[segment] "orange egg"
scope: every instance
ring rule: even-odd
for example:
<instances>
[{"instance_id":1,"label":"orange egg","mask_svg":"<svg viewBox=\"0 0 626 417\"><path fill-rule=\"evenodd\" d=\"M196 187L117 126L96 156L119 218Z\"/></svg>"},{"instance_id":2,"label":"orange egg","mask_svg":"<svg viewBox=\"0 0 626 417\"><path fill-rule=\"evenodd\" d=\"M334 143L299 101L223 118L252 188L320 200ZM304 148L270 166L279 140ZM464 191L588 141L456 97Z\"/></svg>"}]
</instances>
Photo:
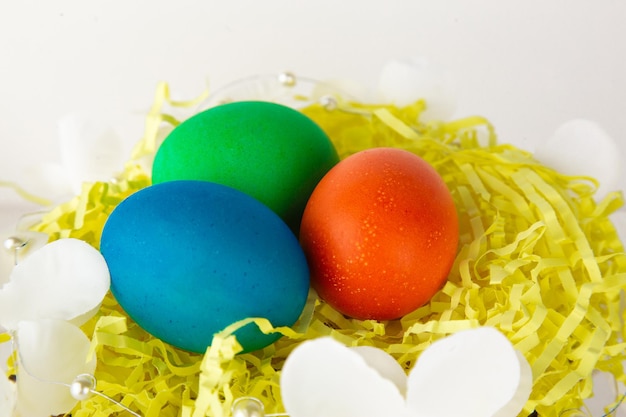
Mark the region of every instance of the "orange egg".
<instances>
[{"instance_id":1,"label":"orange egg","mask_svg":"<svg viewBox=\"0 0 626 417\"><path fill-rule=\"evenodd\" d=\"M395 148L373 148L351 155L332 168L316 187L305 208L300 231L300 241L309 262L312 286L317 290L319 296L338 311L353 318L384 320L399 318L425 304L443 286L456 256L458 241L458 217L452 196L442 178L431 165L413 153Z\"/></svg>"}]
</instances>

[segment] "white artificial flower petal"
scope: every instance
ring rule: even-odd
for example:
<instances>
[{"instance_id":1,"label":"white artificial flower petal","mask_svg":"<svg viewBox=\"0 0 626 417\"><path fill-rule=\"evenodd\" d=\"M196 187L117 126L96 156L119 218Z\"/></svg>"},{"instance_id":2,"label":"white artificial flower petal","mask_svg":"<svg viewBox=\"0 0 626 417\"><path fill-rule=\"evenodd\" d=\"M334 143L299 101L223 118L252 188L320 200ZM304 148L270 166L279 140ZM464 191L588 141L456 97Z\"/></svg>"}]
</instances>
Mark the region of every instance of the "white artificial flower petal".
<instances>
[{"instance_id":1,"label":"white artificial flower petal","mask_svg":"<svg viewBox=\"0 0 626 417\"><path fill-rule=\"evenodd\" d=\"M9 251L4 248L0 248L0 287L5 284L9 280L10 274L13 269L15 265L15 257L13 253ZM5 241L10 235L5 233L2 240Z\"/></svg>"},{"instance_id":2,"label":"white artificial flower petal","mask_svg":"<svg viewBox=\"0 0 626 417\"><path fill-rule=\"evenodd\" d=\"M379 372L368 365L361 355L330 338L325 337L301 343L290 355L286 361L281 374L281 388L283 404L287 413L292 417L380 417L385 416L406 417L406 410L404 399L394 383L382 377Z\"/></svg>"},{"instance_id":3,"label":"white artificial flower petal","mask_svg":"<svg viewBox=\"0 0 626 417\"><path fill-rule=\"evenodd\" d=\"M422 353L408 377L407 396L407 404L413 417L513 417L519 413L529 397L532 380L530 367L524 358L516 352L507 338L495 328L483 327L458 332L434 343Z\"/></svg>"},{"instance_id":4,"label":"white artificial flower petal","mask_svg":"<svg viewBox=\"0 0 626 417\"><path fill-rule=\"evenodd\" d=\"M101 253L85 242L77 239L69 238L55 241L44 246L16 266L12 271L10 281L0 288L0 325L10 330L15 330L20 320L34 320L46 318L65 320L72 320L96 308L102 301L110 286L110 274L106 263ZM83 321L89 317L83 317Z\"/></svg>"},{"instance_id":5,"label":"white artificial flower petal","mask_svg":"<svg viewBox=\"0 0 626 417\"><path fill-rule=\"evenodd\" d=\"M15 231L2 233L0 236L1 241L6 245L0 249L0 287L9 280L11 272L17 263L21 263L26 257L35 252L46 244L49 238L47 234L25 230L23 231ZM10 240L16 238L22 242L23 246L16 250L7 248Z\"/></svg>"},{"instance_id":6,"label":"white artificial flower petal","mask_svg":"<svg viewBox=\"0 0 626 417\"><path fill-rule=\"evenodd\" d=\"M107 181L124 166L127 155L125 156L121 138L114 129L100 122L96 122L83 115L71 114L59 120L58 129L61 147L62 164L69 176L74 193L78 195L81 191L83 182Z\"/></svg>"},{"instance_id":7,"label":"white artificial flower petal","mask_svg":"<svg viewBox=\"0 0 626 417\"><path fill-rule=\"evenodd\" d=\"M12 382L2 374L0 374L0 417L13 417L15 408L16 400L16 393L15 384Z\"/></svg>"},{"instance_id":8,"label":"white artificial flower petal","mask_svg":"<svg viewBox=\"0 0 626 417\"><path fill-rule=\"evenodd\" d=\"M75 195L68 172L60 163L42 163L25 168L20 181L20 185L27 191L36 196L50 200L54 203L61 203L70 199Z\"/></svg>"},{"instance_id":9,"label":"white artificial flower petal","mask_svg":"<svg viewBox=\"0 0 626 417\"><path fill-rule=\"evenodd\" d=\"M600 184L597 194L599 200L609 192L616 191L622 188L622 155L618 145L599 125L592 121L583 119L575 119L567 122L558 128L548 140L537 145L535 156L541 163L567 175L581 175L590 176L598 180Z\"/></svg>"},{"instance_id":10,"label":"white artificial flower petal","mask_svg":"<svg viewBox=\"0 0 626 417\"><path fill-rule=\"evenodd\" d=\"M391 103L401 107L411 104L420 99L424 99L427 107L421 117L425 120L446 120L452 116L456 108L456 89L451 74L425 58L417 57L412 59L398 60L393 60L387 63L383 68L380 75L378 85L378 91L383 101Z\"/></svg>"},{"instance_id":11,"label":"white artificial flower petal","mask_svg":"<svg viewBox=\"0 0 626 417\"><path fill-rule=\"evenodd\" d=\"M515 393L511 398L493 417L510 417L518 415L525 405L529 398L532 390L533 383L532 368L521 352L515 351L518 360L520 373L519 378L519 384Z\"/></svg>"},{"instance_id":12,"label":"white artificial flower petal","mask_svg":"<svg viewBox=\"0 0 626 417\"><path fill-rule=\"evenodd\" d=\"M382 377L389 380L395 384L402 396L406 396L407 376L404 370L394 358L381 349L369 346L357 346L350 349L362 356L368 366L378 371Z\"/></svg>"},{"instance_id":13,"label":"white artificial flower petal","mask_svg":"<svg viewBox=\"0 0 626 417\"><path fill-rule=\"evenodd\" d=\"M15 333L19 359L17 370L17 389L18 395L17 410L20 415L31 417L45 417L64 414L70 411L78 401L70 393L69 386L76 377L82 374L93 374L96 366L95 358L88 360L90 341L78 327L61 320L44 319L35 321L24 321L20 322Z\"/></svg>"}]
</instances>

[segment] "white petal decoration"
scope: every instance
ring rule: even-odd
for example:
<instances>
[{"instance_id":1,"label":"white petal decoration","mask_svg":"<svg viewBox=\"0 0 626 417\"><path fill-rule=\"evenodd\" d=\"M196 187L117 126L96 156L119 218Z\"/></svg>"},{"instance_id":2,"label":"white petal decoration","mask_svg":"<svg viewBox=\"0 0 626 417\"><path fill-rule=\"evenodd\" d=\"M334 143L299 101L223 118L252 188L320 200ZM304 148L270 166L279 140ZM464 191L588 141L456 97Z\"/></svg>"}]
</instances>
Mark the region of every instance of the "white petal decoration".
<instances>
[{"instance_id":1,"label":"white petal decoration","mask_svg":"<svg viewBox=\"0 0 626 417\"><path fill-rule=\"evenodd\" d=\"M305 342L298 346L286 360L281 376L282 399L286 412L292 417L459 417L516 417L529 398L532 386L531 367L520 353L516 351L506 337L494 328L485 327L460 332L432 344L419 358L407 379L394 359L383 351L373 348L348 348L330 338L322 338ZM401 394L401 387L406 384L406 397Z\"/></svg>"},{"instance_id":2,"label":"white petal decoration","mask_svg":"<svg viewBox=\"0 0 626 417\"><path fill-rule=\"evenodd\" d=\"M84 315L98 307L110 287L110 277L108 267L100 252L81 240L70 238L55 241L44 246L16 266L11 273L10 281L0 288L0 325L13 331L21 320L35 320L45 318L72 320L83 315L83 321L89 318Z\"/></svg>"},{"instance_id":3,"label":"white petal decoration","mask_svg":"<svg viewBox=\"0 0 626 417\"><path fill-rule=\"evenodd\" d=\"M385 417L389 416L404 417L406 410L404 399L394 383L382 377L379 372L369 366L360 354L329 338L322 338L301 343L287 358L281 374L281 389L283 402L287 413L292 417Z\"/></svg>"},{"instance_id":4,"label":"white petal decoration","mask_svg":"<svg viewBox=\"0 0 626 417\"><path fill-rule=\"evenodd\" d=\"M621 151L615 140L608 135L598 124L592 121L583 119L575 119L567 122L560 126L548 140L538 145L535 151L535 157L544 164L565 174L572 175L584 175L596 178L601 183L597 195L601 199L606 193L621 189L623 185L621 181L622 173L621 163L622 159Z\"/></svg>"},{"instance_id":5,"label":"white petal decoration","mask_svg":"<svg viewBox=\"0 0 626 417\"><path fill-rule=\"evenodd\" d=\"M425 58L417 57L410 59L389 61L383 68L379 78L378 89L381 99L386 102L392 103L400 107L411 104L420 99L426 100L427 109L421 116L426 120L445 120L451 117L456 109L456 87L451 74Z\"/></svg>"},{"instance_id":6,"label":"white petal decoration","mask_svg":"<svg viewBox=\"0 0 626 417\"><path fill-rule=\"evenodd\" d=\"M0 417L12 417L14 413L16 401L16 395L15 384L12 382L2 374L0 374Z\"/></svg>"},{"instance_id":7,"label":"white petal decoration","mask_svg":"<svg viewBox=\"0 0 626 417\"><path fill-rule=\"evenodd\" d=\"M29 231L19 231L7 232L0 234L0 240L4 243L4 247L0 248L0 287L9 280L10 274L17 263L21 263L25 258L46 244L49 238L47 234ZM16 251L7 247L12 243L17 245L21 242L23 245ZM19 241L15 241L16 237Z\"/></svg>"},{"instance_id":8,"label":"white petal decoration","mask_svg":"<svg viewBox=\"0 0 626 417\"><path fill-rule=\"evenodd\" d=\"M69 177L75 194L80 193L83 182L102 181L108 181L114 174L122 169L127 156L125 155L121 138L111 127L91 119L84 115L70 114L61 119L58 124L62 163Z\"/></svg>"},{"instance_id":9,"label":"white petal decoration","mask_svg":"<svg viewBox=\"0 0 626 417\"><path fill-rule=\"evenodd\" d=\"M496 329L487 327L461 331L434 343L422 354L409 375L407 391L407 404L413 417L423 417L514 417L521 411L530 394L532 383L532 376L530 367L524 358L516 352L507 338Z\"/></svg>"},{"instance_id":10,"label":"white petal decoration","mask_svg":"<svg viewBox=\"0 0 626 417\"><path fill-rule=\"evenodd\" d=\"M87 361L90 344L89 340L79 328L69 323L59 320L46 319L34 321L20 321L16 332L17 348L19 352L19 361L17 371L17 389L18 393L17 410L20 415L31 417L45 417L67 413L75 406L77 400L71 396L68 385L80 374L93 374L96 364L95 357L92 361Z\"/></svg>"},{"instance_id":11,"label":"white petal decoration","mask_svg":"<svg viewBox=\"0 0 626 417\"><path fill-rule=\"evenodd\" d=\"M62 203L72 198L75 194L71 184L71 180L67 171L64 166L59 163L44 163L26 167L20 180L20 184L27 190L34 195L51 200L55 203Z\"/></svg>"}]
</instances>

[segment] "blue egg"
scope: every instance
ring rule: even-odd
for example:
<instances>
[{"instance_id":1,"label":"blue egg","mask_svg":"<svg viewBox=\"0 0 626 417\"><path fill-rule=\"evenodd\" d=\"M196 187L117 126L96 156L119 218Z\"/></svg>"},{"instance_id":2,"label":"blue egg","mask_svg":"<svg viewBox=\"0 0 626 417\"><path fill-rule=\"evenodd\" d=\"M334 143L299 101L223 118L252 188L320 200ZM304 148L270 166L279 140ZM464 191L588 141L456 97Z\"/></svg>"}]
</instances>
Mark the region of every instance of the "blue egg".
<instances>
[{"instance_id":1,"label":"blue egg","mask_svg":"<svg viewBox=\"0 0 626 417\"><path fill-rule=\"evenodd\" d=\"M150 186L131 195L116 207L106 222L99 247L110 269L112 293L130 317L148 332L168 343L188 351L203 353L211 343L213 335L233 323L249 317L265 317L275 326L291 326L297 321L305 304L309 287L309 272L305 257L295 235L273 211L255 199L230 187L203 181L172 181ZM265 335L252 323L234 333L246 353L270 345L280 337L279 333Z\"/></svg>"}]
</instances>

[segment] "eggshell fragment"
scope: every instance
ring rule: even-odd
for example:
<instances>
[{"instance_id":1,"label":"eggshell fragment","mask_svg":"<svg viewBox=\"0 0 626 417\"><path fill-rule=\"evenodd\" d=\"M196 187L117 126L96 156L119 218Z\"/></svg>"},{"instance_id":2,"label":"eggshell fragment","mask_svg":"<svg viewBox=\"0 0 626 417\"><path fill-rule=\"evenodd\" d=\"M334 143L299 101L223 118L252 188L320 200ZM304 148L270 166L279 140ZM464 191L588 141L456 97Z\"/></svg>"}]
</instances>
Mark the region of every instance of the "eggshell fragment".
<instances>
[{"instance_id":1,"label":"eggshell fragment","mask_svg":"<svg viewBox=\"0 0 626 417\"><path fill-rule=\"evenodd\" d=\"M98 251L83 241L71 238L56 240L44 246L16 266L11 273L10 281L0 288L0 325L11 330L15 329L20 320L33 320L47 318L65 320L72 320L82 316L77 325L89 318L84 314L97 308L109 289L110 279L108 268L104 259Z\"/></svg>"},{"instance_id":2,"label":"eggshell fragment","mask_svg":"<svg viewBox=\"0 0 626 417\"><path fill-rule=\"evenodd\" d=\"M80 374L93 374L96 364L95 358L88 362L87 358L91 342L79 328L71 324L60 320L46 319L34 321L21 321L17 327L16 336L20 362L17 369L17 389L18 393L17 410L22 416L37 417L45 417L65 414L71 410L78 401L71 396L68 385Z\"/></svg>"}]
</instances>

